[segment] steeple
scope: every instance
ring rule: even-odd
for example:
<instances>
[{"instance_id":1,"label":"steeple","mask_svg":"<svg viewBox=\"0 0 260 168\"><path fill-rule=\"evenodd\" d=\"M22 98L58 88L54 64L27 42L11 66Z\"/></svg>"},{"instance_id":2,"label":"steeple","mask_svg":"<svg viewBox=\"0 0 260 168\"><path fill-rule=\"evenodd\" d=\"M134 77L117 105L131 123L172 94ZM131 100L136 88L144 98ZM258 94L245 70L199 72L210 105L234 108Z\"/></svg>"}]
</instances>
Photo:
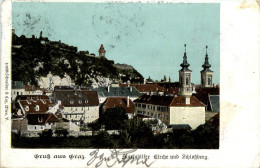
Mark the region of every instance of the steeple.
<instances>
[{"instance_id":1,"label":"steeple","mask_svg":"<svg viewBox=\"0 0 260 168\"><path fill-rule=\"evenodd\" d=\"M211 66L208 61L208 57L207 50L208 46L206 46L206 50L205 61L203 65L202 66L204 69L205 70L210 68Z\"/></svg>"},{"instance_id":2,"label":"steeple","mask_svg":"<svg viewBox=\"0 0 260 168\"><path fill-rule=\"evenodd\" d=\"M204 64L201 66L204 68L201 72L201 86L204 87L213 87L213 81L212 83L213 77L213 71L209 69L212 66L209 63L208 58L208 54L207 52L208 46L206 46L206 52Z\"/></svg>"},{"instance_id":3,"label":"steeple","mask_svg":"<svg viewBox=\"0 0 260 168\"><path fill-rule=\"evenodd\" d=\"M183 68L180 70L179 71L179 81L181 86L179 91L179 95L182 96L186 96L184 97L188 98L187 100L187 104L189 104L189 98L192 94L191 77L191 73L192 71L188 69L189 65L190 65L187 61L186 48L186 44L184 45L185 49L185 50L183 58L183 63L179 65Z\"/></svg>"},{"instance_id":4,"label":"steeple","mask_svg":"<svg viewBox=\"0 0 260 168\"><path fill-rule=\"evenodd\" d=\"M185 49L185 50L183 58L183 63L179 65L183 68L180 70L188 70L189 65L190 65L187 61L186 48L186 44L184 45Z\"/></svg>"}]
</instances>

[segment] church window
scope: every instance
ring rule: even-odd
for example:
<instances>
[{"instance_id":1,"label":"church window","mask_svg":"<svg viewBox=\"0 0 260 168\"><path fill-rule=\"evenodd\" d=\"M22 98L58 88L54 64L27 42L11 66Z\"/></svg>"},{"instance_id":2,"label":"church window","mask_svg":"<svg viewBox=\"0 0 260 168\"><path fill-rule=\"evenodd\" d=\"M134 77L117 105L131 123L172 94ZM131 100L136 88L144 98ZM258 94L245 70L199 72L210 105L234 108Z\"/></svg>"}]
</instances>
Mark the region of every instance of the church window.
<instances>
[{"instance_id":1,"label":"church window","mask_svg":"<svg viewBox=\"0 0 260 168\"><path fill-rule=\"evenodd\" d=\"M189 85L189 79L190 78L186 77L186 85Z\"/></svg>"}]
</instances>

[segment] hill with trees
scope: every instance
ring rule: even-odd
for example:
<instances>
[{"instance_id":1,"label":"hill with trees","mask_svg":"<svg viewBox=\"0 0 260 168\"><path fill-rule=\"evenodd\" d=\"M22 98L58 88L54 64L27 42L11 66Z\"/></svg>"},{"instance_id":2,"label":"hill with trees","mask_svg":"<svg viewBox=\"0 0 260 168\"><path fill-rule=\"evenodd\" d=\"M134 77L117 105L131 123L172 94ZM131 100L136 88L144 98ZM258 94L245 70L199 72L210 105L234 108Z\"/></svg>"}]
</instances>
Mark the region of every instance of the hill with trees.
<instances>
[{"instance_id":1,"label":"hill with trees","mask_svg":"<svg viewBox=\"0 0 260 168\"><path fill-rule=\"evenodd\" d=\"M108 78L117 81L123 82L127 82L128 80L132 83L143 83L143 76L133 68L132 70L121 70L115 66L114 61L101 57L102 58L97 57L93 54L89 54L89 51L78 51L77 47L72 46L65 44L60 41L51 41L47 38L42 36L42 31L38 39L33 35L30 39L22 35L18 37L13 30L12 43L12 80L17 81L22 81L25 83L29 83L38 86L38 79L41 77L46 77L50 71L52 75L56 75L62 78L66 75L69 75L76 85L90 86L92 84L93 80L97 81L103 78Z\"/></svg>"}]
</instances>

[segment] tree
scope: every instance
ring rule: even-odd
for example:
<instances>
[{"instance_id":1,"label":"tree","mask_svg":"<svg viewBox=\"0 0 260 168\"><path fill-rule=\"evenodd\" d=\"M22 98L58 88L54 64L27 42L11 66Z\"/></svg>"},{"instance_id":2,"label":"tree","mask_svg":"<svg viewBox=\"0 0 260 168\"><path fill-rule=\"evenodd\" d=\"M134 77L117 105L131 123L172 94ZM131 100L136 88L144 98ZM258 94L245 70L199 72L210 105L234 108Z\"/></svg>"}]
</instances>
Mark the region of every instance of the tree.
<instances>
[{"instance_id":1,"label":"tree","mask_svg":"<svg viewBox=\"0 0 260 168\"><path fill-rule=\"evenodd\" d=\"M44 130L40 133L39 134L40 138L47 139L53 138L52 137L53 133L51 129L47 129L49 130Z\"/></svg>"},{"instance_id":2,"label":"tree","mask_svg":"<svg viewBox=\"0 0 260 168\"><path fill-rule=\"evenodd\" d=\"M125 125L125 121L128 120L128 116L127 116L124 108L118 107L114 107L116 108L107 109L104 114L102 114L98 121L100 125L105 125L106 130L120 129L124 129Z\"/></svg>"},{"instance_id":3,"label":"tree","mask_svg":"<svg viewBox=\"0 0 260 168\"><path fill-rule=\"evenodd\" d=\"M109 134L105 131L100 131L97 136L95 136L92 143L93 143L94 147L99 148L111 148L113 147L113 143L111 139L110 138Z\"/></svg>"},{"instance_id":4,"label":"tree","mask_svg":"<svg viewBox=\"0 0 260 168\"><path fill-rule=\"evenodd\" d=\"M55 129L55 134L59 137L67 137L68 133L69 134L68 130L64 129L57 129L56 131Z\"/></svg>"}]
</instances>

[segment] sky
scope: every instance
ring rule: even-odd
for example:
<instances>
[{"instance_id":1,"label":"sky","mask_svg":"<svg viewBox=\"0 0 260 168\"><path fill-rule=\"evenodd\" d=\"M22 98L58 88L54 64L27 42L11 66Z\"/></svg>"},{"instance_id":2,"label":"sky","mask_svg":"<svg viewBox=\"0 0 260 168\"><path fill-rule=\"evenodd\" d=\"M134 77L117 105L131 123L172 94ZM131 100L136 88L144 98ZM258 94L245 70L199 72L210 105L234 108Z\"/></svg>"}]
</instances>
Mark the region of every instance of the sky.
<instances>
[{"instance_id":1,"label":"sky","mask_svg":"<svg viewBox=\"0 0 260 168\"><path fill-rule=\"evenodd\" d=\"M161 80L164 75L168 78L170 75L171 81L178 81L179 77L180 64L182 63L184 51L184 44L186 44L187 57L190 65L189 69L192 70L192 82L196 84L200 84L200 72L203 68L201 67L204 62L206 47L208 44L208 50L209 62L212 66L211 68L214 72L213 79L213 83L219 84L220 72L220 5L212 3L208 4L177 3L173 4L151 3L64 3L16 2L12 2L12 26L18 36L23 35L30 37L34 34L37 38L42 30L43 37L47 37L53 41L59 41L77 47L79 51L83 51L87 50L91 53L98 55L98 49L102 43L106 51L106 55L107 59L113 60L117 63L123 63L131 65L146 78L150 77L154 80Z\"/></svg>"}]
</instances>

